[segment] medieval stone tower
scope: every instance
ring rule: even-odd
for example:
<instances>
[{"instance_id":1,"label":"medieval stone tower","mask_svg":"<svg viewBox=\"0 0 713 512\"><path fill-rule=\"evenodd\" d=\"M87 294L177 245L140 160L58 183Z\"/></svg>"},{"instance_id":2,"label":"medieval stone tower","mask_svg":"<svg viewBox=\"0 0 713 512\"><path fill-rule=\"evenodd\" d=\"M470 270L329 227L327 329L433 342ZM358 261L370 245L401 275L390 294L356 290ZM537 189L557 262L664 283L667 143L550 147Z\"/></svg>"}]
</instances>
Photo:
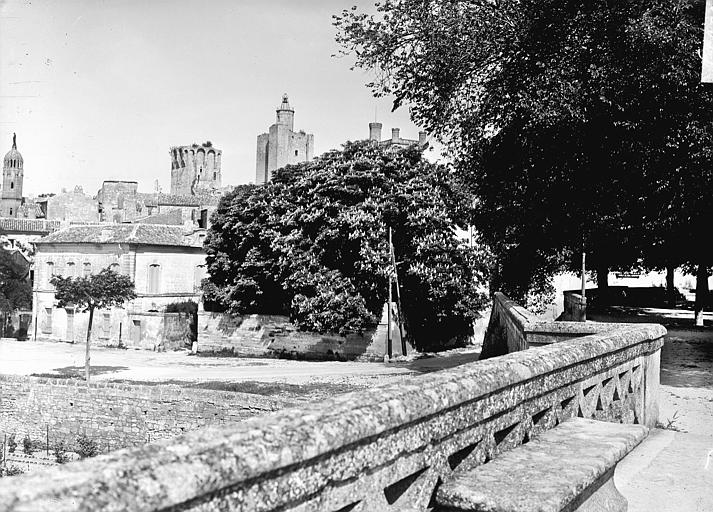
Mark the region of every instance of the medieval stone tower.
<instances>
[{"instance_id":1,"label":"medieval stone tower","mask_svg":"<svg viewBox=\"0 0 713 512\"><path fill-rule=\"evenodd\" d=\"M281 106L276 110L277 116L276 123L270 126L269 132L258 135L257 142L256 183L263 184L269 181L273 171L286 165L312 160L314 150L314 136L303 131L294 132L294 111L289 104L287 94L283 94Z\"/></svg>"},{"instance_id":2,"label":"medieval stone tower","mask_svg":"<svg viewBox=\"0 0 713 512\"><path fill-rule=\"evenodd\" d=\"M221 159L222 151L214 148L209 141L201 145L195 144L190 146L170 147L171 163L171 194L182 195L195 195L206 192L210 192L221 188Z\"/></svg>"},{"instance_id":3,"label":"medieval stone tower","mask_svg":"<svg viewBox=\"0 0 713 512\"><path fill-rule=\"evenodd\" d=\"M0 216L5 217L17 217L20 206L22 202L23 174L23 157L17 149L16 140L16 135L13 133L13 138L12 149L5 156L3 162L3 169L2 184L0 187Z\"/></svg>"}]
</instances>

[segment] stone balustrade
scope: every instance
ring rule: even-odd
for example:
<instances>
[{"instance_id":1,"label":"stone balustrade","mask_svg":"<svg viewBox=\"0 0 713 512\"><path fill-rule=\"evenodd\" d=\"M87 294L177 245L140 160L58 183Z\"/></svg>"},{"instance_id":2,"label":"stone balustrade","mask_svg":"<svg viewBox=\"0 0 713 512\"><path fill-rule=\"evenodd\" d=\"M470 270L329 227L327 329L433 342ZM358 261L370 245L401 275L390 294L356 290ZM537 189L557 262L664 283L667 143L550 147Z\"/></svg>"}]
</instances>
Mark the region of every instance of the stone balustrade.
<instances>
[{"instance_id":1,"label":"stone balustrade","mask_svg":"<svg viewBox=\"0 0 713 512\"><path fill-rule=\"evenodd\" d=\"M0 483L0 501L7 511L59 512L72 510L135 511L353 511L425 510L433 505L438 486L454 472L473 468L572 417L654 426L658 416L659 357L665 331L662 326L647 324L604 326L605 332L584 333L570 325L572 332L548 344L358 392L338 396L323 402L287 409L230 426L205 428L173 438L67 465L35 475L13 477L11 485ZM522 348L529 336L541 335L554 328L538 324L530 314L500 296L495 301L494 310L508 327L502 334ZM519 329L509 338L508 329Z\"/></svg>"}]
</instances>

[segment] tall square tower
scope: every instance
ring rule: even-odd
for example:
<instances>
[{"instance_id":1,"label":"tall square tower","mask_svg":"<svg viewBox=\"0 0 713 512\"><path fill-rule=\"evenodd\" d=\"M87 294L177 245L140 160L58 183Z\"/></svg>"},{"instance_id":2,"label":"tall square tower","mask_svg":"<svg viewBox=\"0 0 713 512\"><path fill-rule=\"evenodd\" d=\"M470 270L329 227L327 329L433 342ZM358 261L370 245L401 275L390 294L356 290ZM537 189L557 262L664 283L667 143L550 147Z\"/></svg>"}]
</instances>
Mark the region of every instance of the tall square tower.
<instances>
[{"instance_id":1,"label":"tall square tower","mask_svg":"<svg viewBox=\"0 0 713 512\"><path fill-rule=\"evenodd\" d=\"M256 183L261 184L267 183L270 179L273 171L287 165L311 160L314 155L314 134L308 134L301 130L297 132L294 131L294 111L289 104L288 95L284 93L281 104L276 111L277 116L276 123L270 126L268 133L259 134L257 138Z\"/></svg>"}]
</instances>

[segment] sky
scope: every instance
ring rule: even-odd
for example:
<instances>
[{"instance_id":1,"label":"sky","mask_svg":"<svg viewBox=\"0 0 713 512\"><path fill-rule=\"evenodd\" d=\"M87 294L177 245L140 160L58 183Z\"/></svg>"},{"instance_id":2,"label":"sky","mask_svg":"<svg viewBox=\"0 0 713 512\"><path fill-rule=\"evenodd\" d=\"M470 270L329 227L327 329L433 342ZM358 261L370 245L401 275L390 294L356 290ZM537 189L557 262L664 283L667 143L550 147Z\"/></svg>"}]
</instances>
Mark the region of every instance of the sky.
<instances>
[{"instance_id":1,"label":"sky","mask_svg":"<svg viewBox=\"0 0 713 512\"><path fill-rule=\"evenodd\" d=\"M11 149L13 131L24 160L24 196L55 192L81 185L86 193L95 194L104 180L138 180L140 192L153 192L156 179L164 192L170 189L169 147L209 141L222 152L223 186L255 181L256 137L275 122L275 110L286 92L295 111L295 129L315 134L315 155L340 146L344 141L368 138L368 123L376 118L383 123L383 138L389 137L393 127L401 127L401 137L418 139L418 130L403 107L391 113L392 98L375 99L365 85L372 77L361 70L351 71L353 57L332 57L338 50L331 16L355 4L370 10L374 3L357 0L62 0L0 0L0 154Z\"/></svg>"}]
</instances>

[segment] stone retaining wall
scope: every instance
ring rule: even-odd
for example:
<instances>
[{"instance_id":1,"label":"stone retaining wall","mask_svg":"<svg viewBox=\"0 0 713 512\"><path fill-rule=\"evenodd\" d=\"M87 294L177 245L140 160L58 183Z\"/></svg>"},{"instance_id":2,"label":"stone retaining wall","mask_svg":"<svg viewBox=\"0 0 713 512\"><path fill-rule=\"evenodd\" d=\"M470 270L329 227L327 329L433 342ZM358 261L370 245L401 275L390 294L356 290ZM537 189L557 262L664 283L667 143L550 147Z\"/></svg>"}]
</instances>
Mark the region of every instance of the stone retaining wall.
<instances>
[{"instance_id":1,"label":"stone retaining wall","mask_svg":"<svg viewBox=\"0 0 713 512\"><path fill-rule=\"evenodd\" d=\"M290 321L287 316L255 314L249 315L233 315L226 313L198 312L198 353L207 354L217 353L248 357L286 357L312 359L327 359L373 361L381 361L386 353L386 319L374 329L368 330L361 334L353 333L342 336L334 334L323 334L299 331ZM402 355L398 325L394 322L392 329L394 355ZM409 345L407 349L407 353L414 349Z\"/></svg>"},{"instance_id":2,"label":"stone retaining wall","mask_svg":"<svg viewBox=\"0 0 713 512\"><path fill-rule=\"evenodd\" d=\"M413 378L252 419L227 427L207 428L131 450L124 450L36 475L16 477L12 485L0 489L0 500L9 512L89 510L176 511L365 511L427 510L440 484L457 470L473 468L574 416L617 422L636 423L652 426L656 423L660 349L666 329L654 324L618 325L608 331L546 345Z\"/></svg>"},{"instance_id":3,"label":"stone retaining wall","mask_svg":"<svg viewBox=\"0 0 713 512\"><path fill-rule=\"evenodd\" d=\"M45 441L47 425L49 426L50 444L63 440L73 447L78 435L84 433L98 444L102 452L126 447L138 446L157 439L171 437L209 425L224 425L238 422L253 416L277 410L285 406L286 402L261 395L184 388L174 385L133 385L98 382L88 384L74 380L0 375L0 438L3 433L16 435L16 440L20 445L25 434L36 440Z\"/></svg>"}]
</instances>

